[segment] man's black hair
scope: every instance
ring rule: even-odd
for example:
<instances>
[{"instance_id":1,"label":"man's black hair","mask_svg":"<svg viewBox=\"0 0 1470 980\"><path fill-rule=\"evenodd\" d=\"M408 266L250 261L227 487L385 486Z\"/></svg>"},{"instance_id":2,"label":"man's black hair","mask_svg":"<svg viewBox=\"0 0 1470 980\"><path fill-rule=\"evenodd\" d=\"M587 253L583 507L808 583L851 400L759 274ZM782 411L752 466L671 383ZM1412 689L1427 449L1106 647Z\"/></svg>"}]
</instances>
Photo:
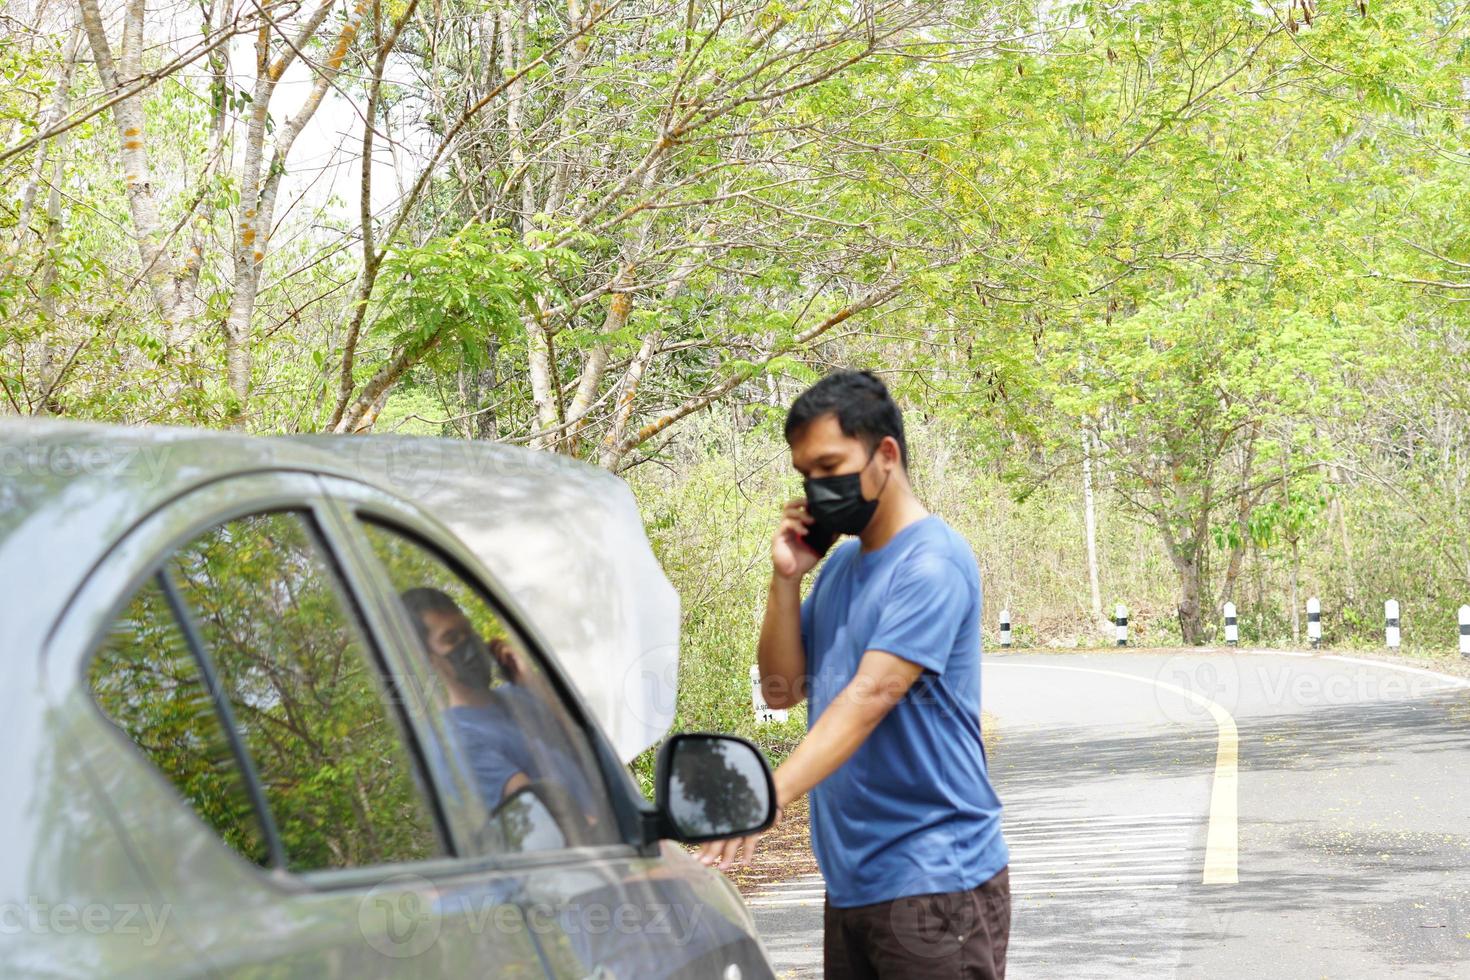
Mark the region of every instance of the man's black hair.
<instances>
[{"instance_id":1,"label":"man's black hair","mask_svg":"<svg viewBox=\"0 0 1470 980\"><path fill-rule=\"evenodd\" d=\"M446 593L436 588L426 587L420 587L402 591L400 598L409 613L420 640L427 649L428 637L428 627L424 620L423 613L430 611L464 614L456 602Z\"/></svg>"},{"instance_id":2,"label":"man's black hair","mask_svg":"<svg viewBox=\"0 0 1470 980\"><path fill-rule=\"evenodd\" d=\"M789 410L785 422L785 437L789 445L800 431L817 418L830 414L835 416L844 435L861 440L873 452L884 437L892 436L899 446L901 463L906 471L908 459L901 412L891 397L885 384L869 371L841 370L831 373L810 387L798 397Z\"/></svg>"}]
</instances>

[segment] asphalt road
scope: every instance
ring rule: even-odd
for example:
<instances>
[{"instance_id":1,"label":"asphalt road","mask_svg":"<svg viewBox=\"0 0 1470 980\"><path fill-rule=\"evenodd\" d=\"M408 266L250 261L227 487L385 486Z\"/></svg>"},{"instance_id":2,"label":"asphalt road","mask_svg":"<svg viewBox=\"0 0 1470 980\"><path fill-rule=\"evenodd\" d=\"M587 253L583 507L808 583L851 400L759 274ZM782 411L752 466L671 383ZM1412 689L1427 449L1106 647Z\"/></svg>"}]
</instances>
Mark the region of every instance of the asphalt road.
<instances>
[{"instance_id":1,"label":"asphalt road","mask_svg":"<svg viewBox=\"0 0 1470 980\"><path fill-rule=\"evenodd\" d=\"M990 753L992 775L1005 806L1004 829L1012 850L1013 924L1008 977L1470 978L1470 682L1332 656L1192 651L1172 653L1000 654L986 653L983 706L999 718L1000 739ZM749 900L779 976L820 977L822 881L805 877L770 889Z\"/></svg>"}]
</instances>

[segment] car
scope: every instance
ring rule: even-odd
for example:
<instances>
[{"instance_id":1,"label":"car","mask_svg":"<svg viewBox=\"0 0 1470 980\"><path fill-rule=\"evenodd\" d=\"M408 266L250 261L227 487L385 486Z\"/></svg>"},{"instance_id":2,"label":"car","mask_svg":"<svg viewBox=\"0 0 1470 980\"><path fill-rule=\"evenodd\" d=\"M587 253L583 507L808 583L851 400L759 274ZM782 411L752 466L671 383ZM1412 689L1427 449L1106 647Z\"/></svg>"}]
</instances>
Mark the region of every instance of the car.
<instances>
[{"instance_id":1,"label":"car","mask_svg":"<svg viewBox=\"0 0 1470 980\"><path fill-rule=\"evenodd\" d=\"M677 665L677 599L653 556L627 485L612 474L564 457L478 442L395 436L267 437L183 428L114 426L48 419L0 421L0 629L6 645L0 699L0 974L7 976L472 976L544 978L771 977L751 916L729 881L678 846L760 831L776 816L770 768L754 745L732 736L686 733L667 737ZM648 803L626 763L660 739L655 799Z\"/></svg>"}]
</instances>

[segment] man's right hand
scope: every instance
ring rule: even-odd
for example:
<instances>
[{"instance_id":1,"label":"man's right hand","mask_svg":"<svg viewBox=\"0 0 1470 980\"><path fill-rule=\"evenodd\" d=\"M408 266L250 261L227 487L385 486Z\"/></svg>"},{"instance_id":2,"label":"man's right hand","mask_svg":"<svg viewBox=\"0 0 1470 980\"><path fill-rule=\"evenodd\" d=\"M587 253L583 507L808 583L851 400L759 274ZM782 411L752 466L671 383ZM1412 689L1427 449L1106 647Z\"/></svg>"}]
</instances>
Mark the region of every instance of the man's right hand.
<instances>
[{"instance_id":1,"label":"man's right hand","mask_svg":"<svg viewBox=\"0 0 1470 980\"><path fill-rule=\"evenodd\" d=\"M806 508L805 498L790 500L784 507L781 523L772 539L771 556L774 573L782 579L798 580L816 566L821 557L804 541L805 534L814 521Z\"/></svg>"}]
</instances>

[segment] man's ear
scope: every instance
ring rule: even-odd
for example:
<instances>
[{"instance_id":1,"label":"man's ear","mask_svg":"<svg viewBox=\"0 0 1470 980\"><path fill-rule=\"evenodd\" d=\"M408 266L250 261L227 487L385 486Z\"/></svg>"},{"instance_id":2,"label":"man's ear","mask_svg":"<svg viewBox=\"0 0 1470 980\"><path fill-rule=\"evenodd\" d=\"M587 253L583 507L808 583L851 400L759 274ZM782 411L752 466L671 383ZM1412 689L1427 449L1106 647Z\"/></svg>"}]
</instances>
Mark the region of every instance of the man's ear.
<instances>
[{"instance_id":1,"label":"man's ear","mask_svg":"<svg viewBox=\"0 0 1470 980\"><path fill-rule=\"evenodd\" d=\"M901 468L902 454L896 439L892 436L884 436L878 446L878 450L883 456L886 461Z\"/></svg>"}]
</instances>

